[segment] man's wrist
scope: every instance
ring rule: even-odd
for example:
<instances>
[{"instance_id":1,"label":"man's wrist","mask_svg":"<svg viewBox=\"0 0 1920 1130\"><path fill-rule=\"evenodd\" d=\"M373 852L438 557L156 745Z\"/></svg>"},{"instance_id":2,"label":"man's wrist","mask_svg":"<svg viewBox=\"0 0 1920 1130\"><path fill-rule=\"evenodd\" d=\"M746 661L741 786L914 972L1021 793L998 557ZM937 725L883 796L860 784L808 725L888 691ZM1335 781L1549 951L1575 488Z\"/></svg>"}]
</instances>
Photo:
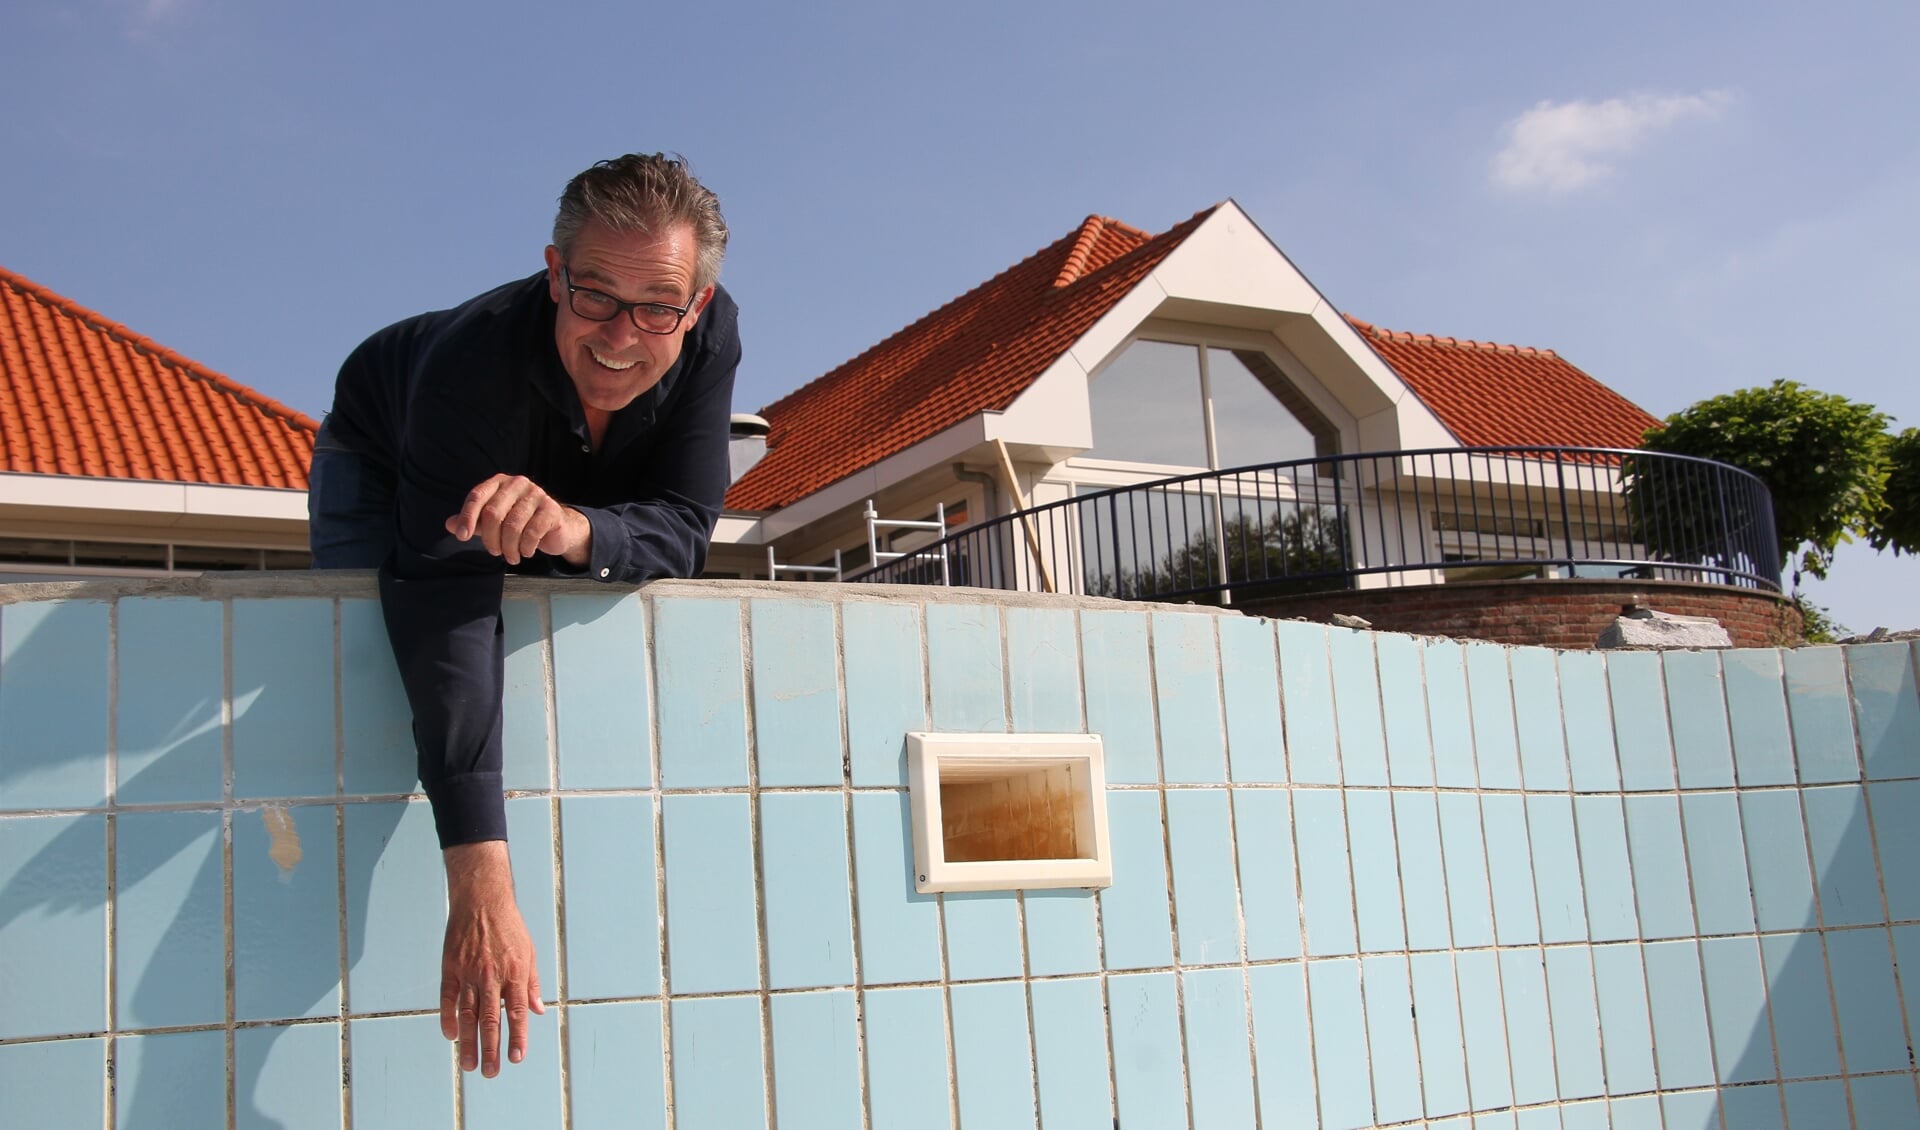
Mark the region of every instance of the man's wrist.
<instances>
[{"instance_id":1,"label":"man's wrist","mask_svg":"<svg viewBox=\"0 0 1920 1130\"><path fill-rule=\"evenodd\" d=\"M590 563L593 537L592 523L582 512L569 506L565 511L564 521L567 527L569 547L562 557L573 568L584 568Z\"/></svg>"},{"instance_id":2,"label":"man's wrist","mask_svg":"<svg viewBox=\"0 0 1920 1130\"><path fill-rule=\"evenodd\" d=\"M503 840L490 840L451 846L442 850L449 896L456 898L473 890L484 888L497 888L503 881L510 893L512 884L511 863L507 842Z\"/></svg>"}]
</instances>

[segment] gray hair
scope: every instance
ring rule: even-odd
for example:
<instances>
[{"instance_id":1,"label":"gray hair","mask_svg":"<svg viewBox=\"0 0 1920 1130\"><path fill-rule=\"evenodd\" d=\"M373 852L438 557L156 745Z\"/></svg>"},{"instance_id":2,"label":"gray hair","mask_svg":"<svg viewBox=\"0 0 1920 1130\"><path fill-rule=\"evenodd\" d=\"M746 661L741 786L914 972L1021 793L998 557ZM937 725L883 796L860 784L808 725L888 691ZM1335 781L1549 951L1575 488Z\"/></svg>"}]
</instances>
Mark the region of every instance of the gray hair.
<instances>
[{"instance_id":1,"label":"gray hair","mask_svg":"<svg viewBox=\"0 0 1920 1130\"><path fill-rule=\"evenodd\" d=\"M572 242L589 220L597 220L617 232L646 234L683 222L691 227L696 243L695 294L717 281L729 235L717 196L694 177L684 156L661 154L629 154L600 162L572 178L561 195L553 229L553 244L564 257L570 252Z\"/></svg>"}]
</instances>

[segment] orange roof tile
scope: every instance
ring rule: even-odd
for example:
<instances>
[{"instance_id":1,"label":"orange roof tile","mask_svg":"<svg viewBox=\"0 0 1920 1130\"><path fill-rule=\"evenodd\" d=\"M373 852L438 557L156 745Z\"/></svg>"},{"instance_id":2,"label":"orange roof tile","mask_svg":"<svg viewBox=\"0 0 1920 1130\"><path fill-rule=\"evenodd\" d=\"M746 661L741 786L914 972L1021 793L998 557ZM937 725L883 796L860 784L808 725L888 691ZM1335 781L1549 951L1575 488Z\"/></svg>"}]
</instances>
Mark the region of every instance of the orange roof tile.
<instances>
[{"instance_id":1,"label":"orange roof tile","mask_svg":"<svg viewBox=\"0 0 1920 1130\"><path fill-rule=\"evenodd\" d=\"M729 509L759 511L779 509L984 411L1002 411L1214 211L1210 208L1157 236L1105 217L1090 216L1073 232L762 410L771 425L767 455L732 487L726 499Z\"/></svg>"},{"instance_id":2,"label":"orange roof tile","mask_svg":"<svg viewBox=\"0 0 1920 1130\"><path fill-rule=\"evenodd\" d=\"M1349 316L1347 320L1465 446L1541 445L1638 448L1643 433L1660 421L1549 350L1386 330Z\"/></svg>"},{"instance_id":3,"label":"orange roof tile","mask_svg":"<svg viewBox=\"0 0 1920 1130\"><path fill-rule=\"evenodd\" d=\"M0 266L0 472L29 473L305 489L316 421Z\"/></svg>"}]
</instances>

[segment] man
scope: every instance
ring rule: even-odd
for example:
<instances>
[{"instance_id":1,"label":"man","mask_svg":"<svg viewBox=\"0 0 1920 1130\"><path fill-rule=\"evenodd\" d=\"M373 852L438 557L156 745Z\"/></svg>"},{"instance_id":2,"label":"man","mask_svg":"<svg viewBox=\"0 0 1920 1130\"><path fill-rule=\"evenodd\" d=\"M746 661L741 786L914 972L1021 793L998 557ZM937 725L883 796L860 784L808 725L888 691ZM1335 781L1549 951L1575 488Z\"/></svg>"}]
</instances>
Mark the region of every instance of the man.
<instances>
[{"instance_id":1,"label":"man","mask_svg":"<svg viewBox=\"0 0 1920 1130\"><path fill-rule=\"evenodd\" d=\"M532 942L515 903L505 837L501 723L504 654L500 614L504 572L581 576L626 583L699 573L728 482L728 420L739 351L735 304L716 282L728 235L716 198L675 157L630 155L598 164L571 180L561 198L544 272L479 296L454 309L416 316L378 332L354 351L339 373L334 404L316 440L310 491L311 538L316 568L377 568L386 624L412 710L421 781L432 804L446 872L449 912L442 957L441 1028L459 1046L462 1069L497 1075L503 1000L513 1063L525 1058L528 1012L543 1013Z\"/></svg>"}]
</instances>

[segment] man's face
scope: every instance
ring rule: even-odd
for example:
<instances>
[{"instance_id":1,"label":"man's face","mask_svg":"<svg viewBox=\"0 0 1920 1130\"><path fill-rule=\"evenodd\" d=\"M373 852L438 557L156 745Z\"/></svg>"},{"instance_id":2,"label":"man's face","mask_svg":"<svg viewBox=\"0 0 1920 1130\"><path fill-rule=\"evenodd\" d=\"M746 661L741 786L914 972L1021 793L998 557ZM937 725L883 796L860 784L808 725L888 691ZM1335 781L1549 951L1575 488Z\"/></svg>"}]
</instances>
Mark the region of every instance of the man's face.
<instances>
[{"instance_id":1,"label":"man's face","mask_svg":"<svg viewBox=\"0 0 1920 1130\"><path fill-rule=\"evenodd\" d=\"M546 249L550 293L557 306L555 341L562 362L586 408L608 412L617 411L654 386L677 360L687 332L693 327L713 292L710 286L696 296L693 290L696 246L690 225L678 224L652 235L615 232L597 221L589 221L577 235L565 260L553 245ZM623 302L660 303L677 307L695 303L671 334L652 334L641 331L625 309L608 321L596 322L574 313L562 269L570 275L574 287L595 290Z\"/></svg>"}]
</instances>

